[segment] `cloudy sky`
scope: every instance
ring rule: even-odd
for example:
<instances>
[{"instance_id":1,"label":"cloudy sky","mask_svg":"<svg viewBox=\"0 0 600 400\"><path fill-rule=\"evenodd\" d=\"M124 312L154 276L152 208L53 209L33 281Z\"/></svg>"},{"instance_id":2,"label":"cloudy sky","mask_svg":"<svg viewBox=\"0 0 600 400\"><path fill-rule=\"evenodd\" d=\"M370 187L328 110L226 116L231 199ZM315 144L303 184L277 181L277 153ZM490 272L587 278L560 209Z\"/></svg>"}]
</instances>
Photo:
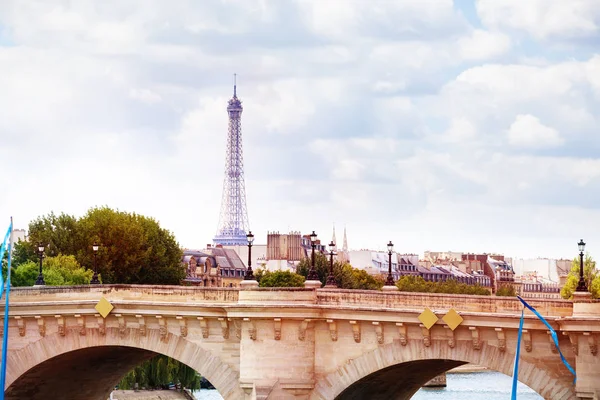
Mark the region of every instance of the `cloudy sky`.
<instances>
[{"instance_id":1,"label":"cloudy sky","mask_svg":"<svg viewBox=\"0 0 600 400\"><path fill-rule=\"evenodd\" d=\"M58 1L4 0L0 2L0 146L1 171L0 222L14 216L16 227L26 228L31 219L51 211L82 215L91 207L103 205L153 216L186 247L201 247L210 242L218 226L227 130L226 104L232 93L232 74L238 73L238 93L244 104L243 129L247 199L250 224L258 242L266 242L266 231L314 230L329 241L334 222L339 236L346 225L350 247L380 249L391 239L399 252L422 252L427 249L503 253L514 256L574 257L579 239L584 238L591 254L600 258L600 1L596 0L348 0Z\"/></svg>"}]
</instances>

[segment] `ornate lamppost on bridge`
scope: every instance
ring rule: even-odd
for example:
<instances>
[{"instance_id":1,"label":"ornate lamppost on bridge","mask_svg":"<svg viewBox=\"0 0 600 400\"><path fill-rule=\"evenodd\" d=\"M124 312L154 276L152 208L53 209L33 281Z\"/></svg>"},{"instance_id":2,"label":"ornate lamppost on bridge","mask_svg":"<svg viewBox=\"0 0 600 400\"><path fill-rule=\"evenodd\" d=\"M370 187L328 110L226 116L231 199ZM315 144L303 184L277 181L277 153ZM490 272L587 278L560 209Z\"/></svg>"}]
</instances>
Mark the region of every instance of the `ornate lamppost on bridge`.
<instances>
[{"instance_id":1,"label":"ornate lamppost on bridge","mask_svg":"<svg viewBox=\"0 0 600 400\"><path fill-rule=\"evenodd\" d=\"M309 281L319 281L319 278L315 268L315 251L317 239L317 235L314 230L313 230L311 234L310 235L311 244L312 248L311 259L311 267L308 274L307 279Z\"/></svg>"},{"instance_id":2,"label":"ornate lamppost on bridge","mask_svg":"<svg viewBox=\"0 0 600 400\"><path fill-rule=\"evenodd\" d=\"M254 236L250 230L249 233L245 236L247 236L248 248L248 266L244 280L255 280L255 279L251 265L251 249L253 244L254 238Z\"/></svg>"},{"instance_id":3,"label":"ornate lamppost on bridge","mask_svg":"<svg viewBox=\"0 0 600 400\"><path fill-rule=\"evenodd\" d=\"M334 254L335 244L332 240L329 245L329 247L330 253L329 251L330 259L330 270L326 283L325 287L336 288L338 287L337 283L334 276L333 269L333 258Z\"/></svg>"},{"instance_id":4,"label":"ornate lamppost on bridge","mask_svg":"<svg viewBox=\"0 0 600 400\"><path fill-rule=\"evenodd\" d=\"M396 286L392 275L392 260L393 244L390 240L387 246L389 259L388 257L388 274L385 286L392 287Z\"/></svg>"},{"instance_id":5,"label":"ornate lamppost on bridge","mask_svg":"<svg viewBox=\"0 0 600 400\"><path fill-rule=\"evenodd\" d=\"M94 273L91 281L90 284L100 284L97 271L97 253L99 249L99 245L95 241L92 246L93 251L94 255Z\"/></svg>"},{"instance_id":6,"label":"ornate lamppost on bridge","mask_svg":"<svg viewBox=\"0 0 600 400\"><path fill-rule=\"evenodd\" d=\"M576 292L587 292L588 290L586 282L584 278L584 251L586 243L581 239L579 243L578 242L578 246L580 253L580 267L579 276L580 274L578 285L576 289Z\"/></svg>"},{"instance_id":7,"label":"ornate lamppost on bridge","mask_svg":"<svg viewBox=\"0 0 600 400\"><path fill-rule=\"evenodd\" d=\"M41 286L45 285L45 282L43 277L42 266L43 259L44 253L44 246L40 241L38 244L39 264L39 274L36 280L35 285L36 286Z\"/></svg>"}]
</instances>

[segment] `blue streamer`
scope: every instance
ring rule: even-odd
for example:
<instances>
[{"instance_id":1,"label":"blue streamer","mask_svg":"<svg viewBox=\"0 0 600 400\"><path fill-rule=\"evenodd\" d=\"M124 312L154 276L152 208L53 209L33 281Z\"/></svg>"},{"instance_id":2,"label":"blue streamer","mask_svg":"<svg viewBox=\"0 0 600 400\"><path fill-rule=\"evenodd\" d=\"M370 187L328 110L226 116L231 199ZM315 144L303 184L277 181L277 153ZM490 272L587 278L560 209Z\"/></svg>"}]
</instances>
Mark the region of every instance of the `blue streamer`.
<instances>
[{"instance_id":1,"label":"blue streamer","mask_svg":"<svg viewBox=\"0 0 600 400\"><path fill-rule=\"evenodd\" d=\"M524 320L524 310L523 308L519 326L518 335L517 345L514 364L513 373L512 389L511 396L511 400L517 400L518 371L518 367L520 356L521 343L522 339L522 335Z\"/></svg>"},{"instance_id":2,"label":"blue streamer","mask_svg":"<svg viewBox=\"0 0 600 400\"><path fill-rule=\"evenodd\" d=\"M0 246L0 263L2 262L6 248L7 242L9 238L12 231L12 220L11 223L9 227L2 243ZM3 293L4 287L4 280L2 272L2 270L0 267L0 297L1 299Z\"/></svg>"},{"instance_id":3,"label":"blue streamer","mask_svg":"<svg viewBox=\"0 0 600 400\"><path fill-rule=\"evenodd\" d=\"M521 301L523 305L531 311L546 325L550 332L561 359L563 363L567 368L574 376L574 385L577 379L575 370L572 368L565 358L560 349L557 334L550 324L531 306L524 300L519 296L516 297ZM520 340L519 343L520 346Z\"/></svg>"},{"instance_id":4,"label":"blue streamer","mask_svg":"<svg viewBox=\"0 0 600 400\"><path fill-rule=\"evenodd\" d=\"M0 367L0 400L4 400L5 396L4 395L6 378L7 356L7 350L9 330L8 331L9 301L11 270L12 242L12 231L13 223L12 216L8 234L7 235L10 239L8 246L8 266L6 284L5 306L4 313L4 332L2 344L2 357Z\"/></svg>"}]
</instances>

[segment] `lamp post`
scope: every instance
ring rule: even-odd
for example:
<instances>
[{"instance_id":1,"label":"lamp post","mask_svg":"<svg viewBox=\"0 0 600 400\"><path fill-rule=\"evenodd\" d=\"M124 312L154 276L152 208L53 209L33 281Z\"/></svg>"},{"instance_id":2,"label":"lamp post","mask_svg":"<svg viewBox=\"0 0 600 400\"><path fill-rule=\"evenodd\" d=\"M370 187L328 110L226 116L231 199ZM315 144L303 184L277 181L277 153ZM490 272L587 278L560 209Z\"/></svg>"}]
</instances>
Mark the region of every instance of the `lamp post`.
<instances>
[{"instance_id":1,"label":"lamp post","mask_svg":"<svg viewBox=\"0 0 600 400\"><path fill-rule=\"evenodd\" d=\"M319 278L317 273L315 269L315 250L317 238L317 235L314 230L313 231L310 235L311 244L312 248L311 259L311 267L308 274L307 279L309 281L319 281Z\"/></svg>"},{"instance_id":2,"label":"lamp post","mask_svg":"<svg viewBox=\"0 0 600 400\"><path fill-rule=\"evenodd\" d=\"M95 241L92 246L92 247L94 254L94 273L91 281L90 284L100 284L97 271L97 254L99 247L99 246Z\"/></svg>"},{"instance_id":3,"label":"lamp post","mask_svg":"<svg viewBox=\"0 0 600 400\"><path fill-rule=\"evenodd\" d=\"M255 279L251 265L251 249L253 244L254 238L254 236L250 230L249 233L245 236L247 236L248 248L248 266L244 280L255 280Z\"/></svg>"},{"instance_id":4,"label":"lamp post","mask_svg":"<svg viewBox=\"0 0 600 400\"><path fill-rule=\"evenodd\" d=\"M578 242L578 246L580 253L580 267L579 276L580 274L578 285L576 289L576 292L586 292L588 291L586 281L585 283L584 274L584 256L585 242L581 239L579 243Z\"/></svg>"},{"instance_id":5,"label":"lamp post","mask_svg":"<svg viewBox=\"0 0 600 400\"><path fill-rule=\"evenodd\" d=\"M393 244L390 240L388 244L387 244L389 260L388 258L388 274L385 286L395 286L394 280L392 274L392 260Z\"/></svg>"},{"instance_id":6,"label":"lamp post","mask_svg":"<svg viewBox=\"0 0 600 400\"><path fill-rule=\"evenodd\" d=\"M333 268L333 258L334 254L335 244L332 240L329 245L329 247L330 253L329 251L330 259L330 270L326 283L325 287L332 287L337 288L338 286L336 281L334 277Z\"/></svg>"},{"instance_id":7,"label":"lamp post","mask_svg":"<svg viewBox=\"0 0 600 400\"><path fill-rule=\"evenodd\" d=\"M44 246L41 242L39 243L38 244L39 264L39 274L36 280L35 285L36 286L40 286L45 285L45 282L43 277L42 266L44 250Z\"/></svg>"}]
</instances>

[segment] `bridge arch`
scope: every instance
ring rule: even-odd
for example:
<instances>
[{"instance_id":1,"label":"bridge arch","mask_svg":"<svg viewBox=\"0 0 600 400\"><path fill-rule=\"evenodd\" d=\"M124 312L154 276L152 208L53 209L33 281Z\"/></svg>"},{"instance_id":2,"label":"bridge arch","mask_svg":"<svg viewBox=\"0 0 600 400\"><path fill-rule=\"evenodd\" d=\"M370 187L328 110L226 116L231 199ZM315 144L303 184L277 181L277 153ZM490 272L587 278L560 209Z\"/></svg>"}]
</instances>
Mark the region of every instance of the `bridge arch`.
<instances>
[{"instance_id":1,"label":"bridge arch","mask_svg":"<svg viewBox=\"0 0 600 400\"><path fill-rule=\"evenodd\" d=\"M92 399L100 393L110 393L110 389L116 384L125 373L145 360L157 354L166 355L183 363L199 372L210 381L225 399L240 399L245 397L239 386L239 373L221 360L218 356L203 348L198 344L178 335L170 333L162 340L158 329L148 329L143 337L132 330L121 336L118 328L107 327L103 336L95 329L88 329L84 336L70 330L64 337L56 333L47 335L21 349L9 352L7 360L6 399L26 398L37 399L37 397L23 397L23 393L30 393L31 385L35 385L39 374L58 368L70 368L73 373L85 373L78 370L96 362L100 363L113 362L108 366L113 376L101 376L102 365L92 366L88 374L90 379L81 384L72 380L66 383L75 390L85 392L80 394L81 399ZM75 399L80 397L56 395L44 398ZM111 382L105 389L97 386ZM85 386L93 386L89 389Z\"/></svg>"},{"instance_id":2,"label":"bridge arch","mask_svg":"<svg viewBox=\"0 0 600 400\"><path fill-rule=\"evenodd\" d=\"M347 361L334 371L317 379L310 399L317 400L333 399L342 400L369 398L374 400L385 399L410 399L425 383L439 374L466 363L481 365L512 377L514 352L506 351L502 352L496 347L482 342L480 350L475 350L469 341L457 341L454 348L450 348L447 341L432 341L430 347L424 346L423 341L412 340L404 347L397 341L381 346L358 357ZM576 398L572 377L557 358L556 363L534 363L521 353L521 360L519 366L519 380L546 399L566 400Z\"/></svg>"}]
</instances>

